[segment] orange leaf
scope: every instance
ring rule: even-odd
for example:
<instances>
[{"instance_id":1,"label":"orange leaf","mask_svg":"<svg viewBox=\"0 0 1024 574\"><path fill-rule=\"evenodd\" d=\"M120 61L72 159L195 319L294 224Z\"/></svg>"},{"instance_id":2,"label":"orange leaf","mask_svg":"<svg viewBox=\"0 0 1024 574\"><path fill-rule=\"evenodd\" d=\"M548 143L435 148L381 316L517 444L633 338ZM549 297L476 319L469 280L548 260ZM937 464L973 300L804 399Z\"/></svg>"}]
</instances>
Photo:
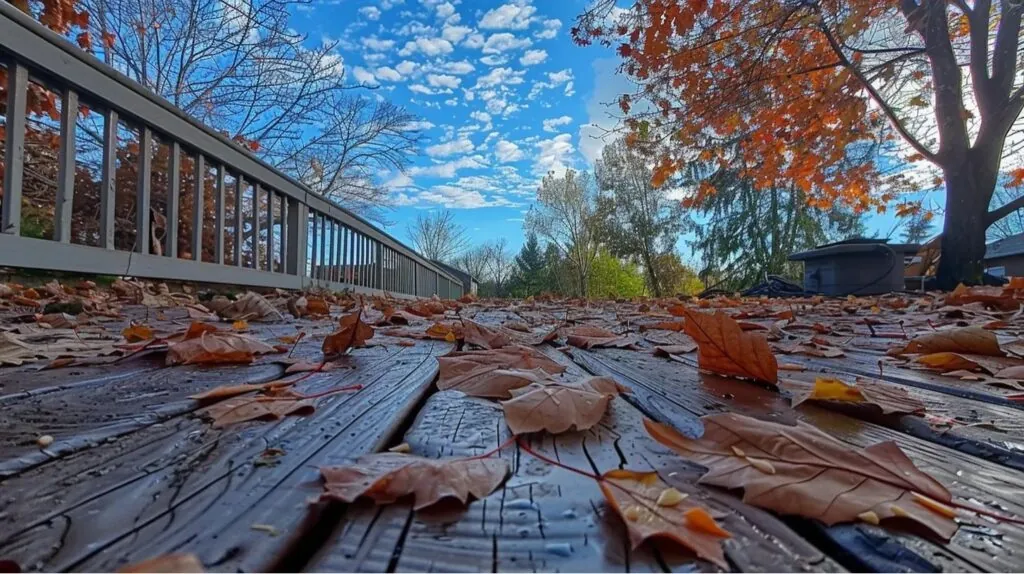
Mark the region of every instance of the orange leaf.
<instances>
[{"instance_id":1,"label":"orange leaf","mask_svg":"<svg viewBox=\"0 0 1024 574\"><path fill-rule=\"evenodd\" d=\"M212 364L249 363L253 361L256 355L278 352L276 348L257 340L235 333L217 331L213 332L208 331L169 346L166 360L168 365L181 364Z\"/></svg>"},{"instance_id":2,"label":"orange leaf","mask_svg":"<svg viewBox=\"0 0 1024 574\"><path fill-rule=\"evenodd\" d=\"M419 510L446 498L455 498L464 504L470 495L478 499L487 496L504 481L509 472L509 467L506 461L496 458L433 459L395 453L380 453L361 457L356 464L339 467L324 467L320 469L325 482L325 491L321 498L352 502L361 496L367 496L382 504L393 503L404 496L412 495L414 499L414 509Z\"/></svg>"},{"instance_id":3,"label":"orange leaf","mask_svg":"<svg viewBox=\"0 0 1024 574\"><path fill-rule=\"evenodd\" d=\"M587 325L581 325L571 329L567 338L567 344L584 349L599 347L631 348L635 347L635 341L632 336L626 335L619 335L598 327Z\"/></svg>"},{"instance_id":4,"label":"orange leaf","mask_svg":"<svg viewBox=\"0 0 1024 574\"><path fill-rule=\"evenodd\" d=\"M913 397L904 389L883 383L874 382L857 378L857 385L851 385L839 379L830 377L816 377L813 387L787 382L786 386L796 389L791 405L795 407L808 400L829 402L830 401L877 406L883 414L901 413L916 414L924 414L926 407L921 401Z\"/></svg>"},{"instance_id":5,"label":"orange leaf","mask_svg":"<svg viewBox=\"0 0 1024 574\"><path fill-rule=\"evenodd\" d=\"M374 329L361 321L362 307L356 312L342 317L339 321L340 329L325 338L322 347L322 352L326 355L343 354L351 348L364 346L366 341L374 336Z\"/></svg>"},{"instance_id":6,"label":"orange leaf","mask_svg":"<svg viewBox=\"0 0 1024 574\"><path fill-rule=\"evenodd\" d=\"M700 439L689 439L671 427L645 419L645 426L654 439L708 469L698 482L744 491L743 502L785 514L795 514L819 520L828 525L859 520L875 523L890 518L909 518L948 541L959 527L951 517L917 501L922 495L939 503L949 503L952 497L946 488L916 467L894 442L877 443L866 448L853 448L809 425L790 426L728 413L703 416L704 432Z\"/></svg>"},{"instance_id":7,"label":"orange leaf","mask_svg":"<svg viewBox=\"0 0 1024 574\"><path fill-rule=\"evenodd\" d=\"M194 554L180 553L174 553L160 556L125 566L116 571L120 573L156 573L160 574L181 573L201 573L205 571L202 563Z\"/></svg>"},{"instance_id":8,"label":"orange leaf","mask_svg":"<svg viewBox=\"0 0 1024 574\"><path fill-rule=\"evenodd\" d=\"M743 377L773 384L777 384L777 362L768 345L767 341L763 335L743 331L736 321L721 311L710 314L684 309L686 320L686 331L698 344L698 368L723 375Z\"/></svg>"},{"instance_id":9,"label":"orange leaf","mask_svg":"<svg viewBox=\"0 0 1024 574\"><path fill-rule=\"evenodd\" d=\"M154 338L154 333L152 328L144 324L132 324L122 331L122 336L130 343L149 340Z\"/></svg>"},{"instance_id":10,"label":"orange leaf","mask_svg":"<svg viewBox=\"0 0 1024 574\"><path fill-rule=\"evenodd\" d=\"M938 331L915 337L899 353L914 353L926 354L943 352L964 353L993 356L1003 356L1004 352L1000 348L997 336L981 327L971 326Z\"/></svg>"},{"instance_id":11,"label":"orange leaf","mask_svg":"<svg viewBox=\"0 0 1024 574\"><path fill-rule=\"evenodd\" d=\"M599 484L607 502L625 523L633 549L637 548L644 540L651 538L666 538L691 550L698 556L711 562L725 570L729 569L721 545L723 539L731 537L729 533L717 525L713 518L687 496L671 489L661 480L656 472L641 472L622 469L605 472Z\"/></svg>"},{"instance_id":12,"label":"orange leaf","mask_svg":"<svg viewBox=\"0 0 1024 574\"><path fill-rule=\"evenodd\" d=\"M501 332L471 320L467 319L463 319L463 338L467 344L472 344L487 349L493 349L508 346L511 342L508 336Z\"/></svg>"}]
</instances>

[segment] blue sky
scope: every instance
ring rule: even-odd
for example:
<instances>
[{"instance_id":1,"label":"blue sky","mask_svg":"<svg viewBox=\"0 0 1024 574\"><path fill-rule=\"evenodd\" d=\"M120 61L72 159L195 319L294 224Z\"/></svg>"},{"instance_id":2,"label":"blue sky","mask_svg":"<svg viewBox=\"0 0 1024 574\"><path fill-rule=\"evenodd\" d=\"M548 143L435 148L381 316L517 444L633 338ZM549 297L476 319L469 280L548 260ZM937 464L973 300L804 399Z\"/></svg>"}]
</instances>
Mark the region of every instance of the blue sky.
<instances>
[{"instance_id":1,"label":"blue sky","mask_svg":"<svg viewBox=\"0 0 1024 574\"><path fill-rule=\"evenodd\" d=\"M406 225L425 209L452 208L457 221L466 227L474 245L504 236L512 249L518 250L523 241L522 219L533 200L541 177L550 170L589 169L603 144L595 135L616 125L608 105L629 88L628 80L614 73L619 62L611 50L595 46L581 48L572 43L569 29L590 0L317 0L295 12L293 25L313 41L336 42L346 71L346 83L376 86L376 92L421 117L426 143L407 174L381 174L392 190L397 207L387 215L392 235L407 240ZM897 221L890 215L867 217L869 231L886 235ZM684 260L695 260L680 240Z\"/></svg>"}]
</instances>

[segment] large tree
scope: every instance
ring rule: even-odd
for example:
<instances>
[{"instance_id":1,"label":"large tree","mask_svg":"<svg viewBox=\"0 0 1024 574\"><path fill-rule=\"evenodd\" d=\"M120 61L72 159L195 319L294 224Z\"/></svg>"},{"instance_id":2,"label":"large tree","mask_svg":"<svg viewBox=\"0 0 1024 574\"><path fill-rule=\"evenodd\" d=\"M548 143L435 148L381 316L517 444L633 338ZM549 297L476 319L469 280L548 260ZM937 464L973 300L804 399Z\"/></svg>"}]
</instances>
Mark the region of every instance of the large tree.
<instances>
[{"instance_id":1,"label":"large tree","mask_svg":"<svg viewBox=\"0 0 1024 574\"><path fill-rule=\"evenodd\" d=\"M413 247L421 254L428 259L446 262L451 262L469 246L465 228L454 221L454 213L446 209L417 215L416 221L408 225L407 231Z\"/></svg>"},{"instance_id":2,"label":"large tree","mask_svg":"<svg viewBox=\"0 0 1024 574\"><path fill-rule=\"evenodd\" d=\"M545 258L538 239L536 233L528 233L527 238L519 253L515 258L515 281L518 294L524 297L539 294L546 284L545 267Z\"/></svg>"},{"instance_id":3,"label":"large tree","mask_svg":"<svg viewBox=\"0 0 1024 574\"><path fill-rule=\"evenodd\" d=\"M598 239L596 231L594 178L587 172L578 172L568 169L562 176L551 173L544 177L537 193L537 202L527 214L525 225L528 231L535 233L557 248L572 269L575 294L586 297L588 293L588 279L598 252Z\"/></svg>"},{"instance_id":4,"label":"large tree","mask_svg":"<svg viewBox=\"0 0 1024 574\"><path fill-rule=\"evenodd\" d=\"M601 158L594 167L600 195L598 201L598 220L602 230L601 237L613 255L628 258L642 265L650 291L659 298L674 287L663 280L659 263L669 261L661 256L673 252L682 227L678 201L669 200L667 187L655 187L652 183L652 164L638 149L627 146L623 138L603 147Z\"/></svg>"},{"instance_id":5,"label":"large tree","mask_svg":"<svg viewBox=\"0 0 1024 574\"><path fill-rule=\"evenodd\" d=\"M1001 167L1017 182L1024 179L1022 167L1002 165L1022 142L1006 136L1019 129L1024 100L1021 48L1022 3L1018 0L806 0L794 3L771 0L637 0L629 10L619 10L613 0L599 0L579 18L573 37L582 44L596 40L617 45L625 73L638 82L639 90L620 99L633 140L655 142L648 151L659 158L653 181L660 183L694 157L740 167L743 175L761 190L792 186L801 191L813 205L824 208L842 202L862 210L893 201L893 192L906 188L908 172L887 176L874 155L863 152L881 143L898 144L913 156L896 159L931 163L942 175L925 186L945 185L946 203L939 281L947 289L960 280L980 280L986 228L1024 205L1024 199L993 208L991 204ZM697 203L716 190L707 182L696 188L690 200Z\"/></svg>"}]
</instances>

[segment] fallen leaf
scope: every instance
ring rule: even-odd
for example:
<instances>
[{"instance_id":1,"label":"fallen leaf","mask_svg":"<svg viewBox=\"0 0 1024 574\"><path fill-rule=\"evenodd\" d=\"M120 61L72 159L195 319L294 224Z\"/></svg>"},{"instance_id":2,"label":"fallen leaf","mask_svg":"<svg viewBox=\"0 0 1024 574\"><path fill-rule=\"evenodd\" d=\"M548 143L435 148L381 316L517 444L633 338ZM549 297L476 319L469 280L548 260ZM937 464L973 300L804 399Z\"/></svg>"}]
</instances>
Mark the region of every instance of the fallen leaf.
<instances>
[{"instance_id":1,"label":"fallen leaf","mask_svg":"<svg viewBox=\"0 0 1024 574\"><path fill-rule=\"evenodd\" d=\"M503 347L511 344L509 337L503 333L469 319L463 319L463 336L465 343L475 345L487 349L494 349Z\"/></svg>"},{"instance_id":2,"label":"fallen leaf","mask_svg":"<svg viewBox=\"0 0 1024 574\"><path fill-rule=\"evenodd\" d=\"M313 413L315 408L313 399L307 399L286 390L273 395L237 396L216 403L200 412L212 420L212 427L220 428L233 424L255 420L277 420L288 415L308 415Z\"/></svg>"},{"instance_id":3,"label":"fallen leaf","mask_svg":"<svg viewBox=\"0 0 1024 574\"><path fill-rule=\"evenodd\" d=\"M154 338L154 333L152 328L144 324L132 324L123 330L122 331L122 336L129 342L139 342L149 340Z\"/></svg>"},{"instance_id":4,"label":"fallen leaf","mask_svg":"<svg viewBox=\"0 0 1024 574\"><path fill-rule=\"evenodd\" d=\"M684 495L672 504L665 504L664 493L670 489L658 476L656 472L639 472L621 469L605 472L599 485L608 503L622 519L626 526L633 550L648 538L663 538L671 540L693 551L697 556L713 563L725 570L729 570L721 545L723 539L730 537L729 533L720 528L705 510Z\"/></svg>"},{"instance_id":5,"label":"fallen leaf","mask_svg":"<svg viewBox=\"0 0 1024 574\"><path fill-rule=\"evenodd\" d=\"M994 373L994 376L998 378L1011 379L1019 379L1024 380L1024 365L1020 365L1018 366L1011 366Z\"/></svg>"},{"instance_id":6,"label":"fallen leaf","mask_svg":"<svg viewBox=\"0 0 1024 574\"><path fill-rule=\"evenodd\" d=\"M345 353L351 348L364 346L366 341L374 336L374 329L361 320L362 308L356 312L346 315L339 320L340 329L326 337L322 346L323 355L332 355Z\"/></svg>"},{"instance_id":7,"label":"fallen leaf","mask_svg":"<svg viewBox=\"0 0 1024 574\"><path fill-rule=\"evenodd\" d=\"M772 353L764 336L760 334L744 332L732 318L720 311L710 314L703 313L684 308L686 319L686 332L698 343L698 365L700 369L723 375L749 378L760 381L776 384L778 379L776 358Z\"/></svg>"},{"instance_id":8,"label":"fallen leaf","mask_svg":"<svg viewBox=\"0 0 1024 574\"><path fill-rule=\"evenodd\" d=\"M459 377L454 384L450 380L442 385L439 379L438 386L439 390L457 390L472 396L491 398L510 398L512 390L550 379L551 375L539 368L527 370L523 369L495 369L468 377Z\"/></svg>"},{"instance_id":9,"label":"fallen leaf","mask_svg":"<svg viewBox=\"0 0 1024 574\"><path fill-rule=\"evenodd\" d=\"M966 370L970 371L979 369L980 365L966 358L959 354L950 352L943 352L919 356L915 360L915 362L940 371L949 371Z\"/></svg>"},{"instance_id":10,"label":"fallen leaf","mask_svg":"<svg viewBox=\"0 0 1024 574\"><path fill-rule=\"evenodd\" d=\"M261 295L251 291L248 291L233 301L226 297L218 296L206 302L205 306L224 319L234 321L280 321L284 319L279 311Z\"/></svg>"},{"instance_id":11,"label":"fallen leaf","mask_svg":"<svg viewBox=\"0 0 1024 574\"><path fill-rule=\"evenodd\" d=\"M0 366L7 365L19 366L27 362L33 362L40 359L46 359L51 360L64 357L87 358L108 355L119 352L110 341L102 340L98 341L86 340L79 338L63 338L39 344L26 341L13 333L5 332L0 332Z\"/></svg>"},{"instance_id":12,"label":"fallen leaf","mask_svg":"<svg viewBox=\"0 0 1024 574\"><path fill-rule=\"evenodd\" d=\"M125 566L116 571L120 573L155 573L160 574L183 573L204 573L203 563L193 554L187 553L175 553L163 555L140 562Z\"/></svg>"},{"instance_id":13,"label":"fallen leaf","mask_svg":"<svg viewBox=\"0 0 1024 574\"><path fill-rule=\"evenodd\" d=\"M510 390L513 399L501 402L507 424L515 435L544 430L554 434L562 433L573 427L578 431L587 430L600 422L611 399L624 389L609 377L591 377L572 384L531 384L526 387Z\"/></svg>"},{"instance_id":14,"label":"fallen leaf","mask_svg":"<svg viewBox=\"0 0 1024 574\"><path fill-rule=\"evenodd\" d=\"M836 358L845 356L845 353L840 349L834 347L816 344L812 342L806 343L799 343L787 345L780 344L776 344L771 347L783 354L799 354L809 356L825 358Z\"/></svg>"},{"instance_id":15,"label":"fallen leaf","mask_svg":"<svg viewBox=\"0 0 1024 574\"><path fill-rule=\"evenodd\" d=\"M938 331L915 337L904 346L899 352L903 354L929 354L943 352L966 353L993 356L1003 356L1004 352L1000 348L999 343L995 334L981 327L971 326Z\"/></svg>"},{"instance_id":16,"label":"fallen leaf","mask_svg":"<svg viewBox=\"0 0 1024 574\"><path fill-rule=\"evenodd\" d=\"M232 323L232 329L238 332L243 332L249 329L249 323L245 320L237 320Z\"/></svg>"},{"instance_id":17,"label":"fallen leaf","mask_svg":"<svg viewBox=\"0 0 1024 574\"><path fill-rule=\"evenodd\" d=\"M509 472L507 461L496 458L432 459L398 453L380 453L361 457L354 465L335 467L324 467L320 469L325 482L325 491L321 498L352 502L361 496L370 497L380 504L390 504L409 494L414 497L414 510L421 510L445 498L455 498L465 504L470 494L478 499L486 497L504 481Z\"/></svg>"},{"instance_id":18,"label":"fallen leaf","mask_svg":"<svg viewBox=\"0 0 1024 574\"><path fill-rule=\"evenodd\" d=\"M211 401L220 400L252 392L273 389L284 388L292 385L295 382L287 381L273 381L268 383L256 384L247 384L227 385L219 386L199 394L189 396L188 398L199 401Z\"/></svg>"},{"instance_id":19,"label":"fallen leaf","mask_svg":"<svg viewBox=\"0 0 1024 574\"><path fill-rule=\"evenodd\" d=\"M535 381L525 379L541 377L539 371L549 375L556 375L565 371L565 367L532 348L523 346L510 346L494 350L455 352L438 358L439 372L437 385L440 390L454 389L476 396L507 398L511 396L508 389L520 387Z\"/></svg>"},{"instance_id":20,"label":"fallen leaf","mask_svg":"<svg viewBox=\"0 0 1024 574\"><path fill-rule=\"evenodd\" d=\"M792 402L794 408L808 400L829 402L834 401L838 402L871 405L878 407L883 414L901 413L914 414L924 414L926 407L921 401L913 397L904 389L890 385L858 378L855 385L851 385L839 379L830 377L817 377L813 386L787 382L785 386L795 390Z\"/></svg>"},{"instance_id":21,"label":"fallen leaf","mask_svg":"<svg viewBox=\"0 0 1024 574\"><path fill-rule=\"evenodd\" d=\"M974 303L980 303L1004 310L1017 310L1021 303L1014 299L1014 290L1005 290L1001 287L987 286L979 286L969 287L959 284L954 291L946 296L944 304L956 306Z\"/></svg>"},{"instance_id":22,"label":"fallen leaf","mask_svg":"<svg viewBox=\"0 0 1024 574\"><path fill-rule=\"evenodd\" d=\"M295 301L296 310L301 312L303 315L324 316L330 315L330 305L326 300L316 297L303 297L306 301L303 311L298 308L300 301Z\"/></svg>"},{"instance_id":23,"label":"fallen leaf","mask_svg":"<svg viewBox=\"0 0 1024 574\"><path fill-rule=\"evenodd\" d=\"M583 325L572 328L568 333L567 344L573 346L584 349L588 349L596 347L635 348L635 341L632 336L624 335L617 335L611 332L601 328L589 325Z\"/></svg>"},{"instance_id":24,"label":"fallen leaf","mask_svg":"<svg viewBox=\"0 0 1024 574\"><path fill-rule=\"evenodd\" d=\"M257 355L279 352L276 348L260 341L237 333L222 331L203 331L197 336L191 336L187 334L185 340L169 345L166 362L169 365L180 364L214 364L251 363Z\"/></svg>"},{"instance_id":25,"label":"fallen leaf","mask_svg":"<svg viewBox=\"0 0 1024 574\"><path fill-rule=\"evenodd\" d=\"M794 514L819 520L828 525L860 519L875 523L892 518L910 518L948 541L957 530L952 510L944 505L952 500L949 491L933 478L919 470L893 441L878 443L863 449L851 447L809 425L790 426L756 419L732 413L703 416L704 434L700 439L689 439L671 427L645 419L645 425L651 437L691 460L709 469L698 482L733 489L744 489L743 502L785 514Z\"/></svg>"}]
</instances>

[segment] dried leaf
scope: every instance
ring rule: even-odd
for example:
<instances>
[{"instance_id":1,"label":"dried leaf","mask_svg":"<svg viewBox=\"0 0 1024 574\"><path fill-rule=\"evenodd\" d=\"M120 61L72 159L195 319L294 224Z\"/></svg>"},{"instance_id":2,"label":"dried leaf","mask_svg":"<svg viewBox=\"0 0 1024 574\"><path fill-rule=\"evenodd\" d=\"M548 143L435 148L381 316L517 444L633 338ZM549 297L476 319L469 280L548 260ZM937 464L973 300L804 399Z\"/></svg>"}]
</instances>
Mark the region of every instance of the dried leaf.
<instances>
[{"instance_id":1,"label":"dried leaf","mask_svg":"<svg viewBox=\"0 0 1024 574\"><path fill-rule=\"evenodd\" d=\"M509 398L512 390L550 379L551 375L539 368L527 370L523 369L496 369L477 373L472 376L454 379L454 384L450 381L443 385L439 380L438 385L439 390L455 390L463 392L468 395L489 398Z\"/></svg>"},{"instance_id":2,"label":"dried leaf","mask_svg":"<svg viewBox=\"0 0 1024 574\"><path fill-rule=\"evenodd\" d=\"M972 326L938 331L916 337L907 343L900 353L927 354L943 352L965 353L992 356L1004 356L995 334L980 327Z\"/></svg>"},{"instance_id":3,"label":"dried leaf","mask_svg":"<svg viewBox=\"0 0 1024 574\"><path fill-rule=\"evenodd\" d=\"M139 342L149 340L154 338L154 334L153 330L150 326L143 324L133 324L122 331L122 335L128 343Z\"/></svg>"},{"instance_id":4,"label":"dried leaf","mask_svg":"<svg viewBox=\"0 0 1024 574\"><path fill-rule=\"evenodd\" d=\"M573 427L577 430L586 430L598 424L606 411L609 401L623 389L609 377L591 377L574 384L532 384L526 387L512 390L513 399L501 402L505 415L506 423L515 435L545 430L554 434L562 433Z\"/></svg>"},{"instance_id":5,"label":"dried leaf","mask_svg":"<svg viewBox=\"0 0 1024 574\"><path fill-rule=\"evenodd\" d=\"M274 381L261 384L247 384L227 385L219 386L199 394L189 396L188 398L199 401L214 401L237 396L252 392L273 389L285 388L295 383L288 381Z\"/></svg>"},{"instance_id":6,"label":"dried leaf","mask_svg":"<svg viewBox=\"0 0 1024 574\"><path fill-rule=\"evenodd\" d=\"M140 562L125 566L116 571L120 573L155 573L160 574L183 573L201 573L205 571L203 565L196 555L185 553L176 553L163 555Z\"/></svg>"},{"instance_id":7,"label":"dried leaf","mask_svg":"<svg viewBox=\"0 0 1024 574\"><path fill-rule=\"evenodd\" d=\"M272 396L236 396L215 404L203 410L202 414L212 419L214 428L220 428L233 424L254 420L276 420L288 415L308 415L313 413L315 408L313 399L307 399L288 391L284 391Z\"/></svg>"},{"instance_id":8,"label":"dried leaf","mask_svg":"<svg viewBox=\"0 0 1024 574\"><path fill-rule=\"evenodd\" d=\"M788 354L799 354L809 356L825 358L836 358L846 356L843 351L834 347L816 344L812 342L806 343L799 343L788 345L776 344L771 347L781 353Z\"/></svg>"},{"instance_id":9,"label":"dried leaf","mask_svg":"<svg viewBox=\"0 0 1024 574\"><path fill-rule=\"evenodd\" d=\"M794 514L820 520L828 525L854 521L870 511L880 520L898 517L912 519L948 541L959 527L950 517L917 501L923 496L942 506L952 500L949 491L933 478L919 470L894 442L878 443L863 449L853 448L806 424L794 427L755 419L733 413L702 416L705 429L701 439L689 439L671 427L645 419L645 426L654 439L708 469L699 482L734 489L744 489L744 502L785 514Z\"/></svg>"},{"instance_id":10,"label":"dried leaf","mask_svg":"<svg viewBox=\"0 0 1024 574\"><path fill-rule=\"evenodd\" d=\"M484 325L468 319L463 319L463 335L465 343L475 345L487 349L495 349L510 345L511 341L507 335Z\"/></svg>"},{"instance_id":11,"label":"dried leaf","mask_svg":"<svg viewBox=\"0 0 1024 574\"><path fill-rule=\"evenodd\" d=\"M635 341L632 336L626 335L617 335L609 331L598 327L587 325L583 325L572 328L569 332L567 339L567 344L573 346L584 349L599 347L635 348Z\"/></svg>"},{"instance_id":12,"label":"dried leaf","mask_svg":"<svg viewBox=\"0 0 1024 574\"><path fill-rule=\"evenodd\" d=\"M201 331L198 336L186 334L185 340L169 345L166 362L169 365L180 364L216 364L251 363L257 355L279 352L276 348L260 341L237 333L222 331ZM202 324L194 323L193 326Z\"/></svg>"},{"instance_id":13,"label":"dried leaf","mask_svg":"<svg viewBox=\"0 0 1024 574\"><path fill-rule=\"evenodd\" d=\"M729 569L721 545L723 539L731 536L720 528L716 531L708 526L708 521L718 527L706 511L687 497L681 498L673 505L659 504L669 487L658 476L656 472L639 472L628 470L612 470L604 474L599 484L607 502L621 517L626 526L633 549L649 538L663 538L671 540L693 551L698 557L708 560L725 570Z\"/></svg>"},{"instance_id":14,"label":"dried leaf","mask_svg":"<svg viewBox=\"0 0 1024 574\"><path fill-rule=\"evenodd\" d=\"M13 333L5 332L0 332L0 366L11 365L17 366L27 362L33 362L40 359L46 359L51 360L63 357L88 358L109 355L119 351L108 341L104 340L100 341L84 340L77 337L61 338L41 344L31 343L23 340Z\"/></svg>"},{"instance_id":15,"label":"dried leaf","mask_svg":"<svg viewBox=\"0 0 1024 574\"><path fill-rule=\"evenodd\" d=\"M414 496L414 509L420 510L448 497L455 498L465 504L470 494L478 499L485 497L497 488L505 479L509 472L508 462L497 458L432 459L396 453L379 453L362 457L353 465L338 467L325 467L320 469L325 482L325 491L322 498L352 502L361 496L370 497L380 504L388 504L408 495Z\"/></svg>"},{"instance_id":16,"label":"dried leaf","mask_svg":"<svg viewBox=\"0 0 1024 574\"><path fill-rule=\"evenodd\" d=\"M796 407L806 401L832 401L876 406L885 414L899 413L924 414L926 409L924 403L913 397L904 389L890 385L858 378L855 385L851 385L839 379L830 377L817 377L813 386L798 384L787 382L785 386L796 389L792 401L792 406Z\"/></svg>"},{"instance_id":17,"label":"dried leaf","mask_svg":"<svg viewBox=\"0 0 1024 574\"><path fill-rule=\"evenodd\" d=\"M777 362L768 345L767 341L763 335L743 331L733 319L719 310L711 315L683 308L686 318L686 331L698 344L698 368L723 375L749 378L774 384L778 383Z\"/></svg>"},{"instance_id":18,"label":"dried leaf","mask_svg":"<svg viewBox=\"0 0 1024 574\"><path fill-rule=\"evenodd\" d=\"M364 346L366 341L374 336L374 329L361 320L361 310L344 316L339 321L340 329L326 337L322 346L323 355L332 355L345 353L351 348Z\"/></svg>"},{"instance_id":19,"label":"dried leaf","mask_svg":"<svg viewBox=\"0 0 1024 574\"><path fill-rule=\"evenodd\" d=\"M1007 290L1000 287L984 286L978 286L970 287L960 284L953 292L946 296L945 305L963 305L973 303L980 303L1004 310L1018 310L1021 303L1014 299L1014 293L1013 289Z\"/></svg>"},{"instance_id":20,"label":"dried leaf","mask_svg":"<svg viewBox=\"0 0 1024 574\"><path fill-rule=\"evenodd\" d=\"M322 316L326 316L330 314L330 306L328 302L322 298L312 297L305 297L306 303L304 309L303 315ZM298 306L298 302L296 302L296 307ZM300 310L297 307L296 310Z\"/></svg>"},{"instance_id":21,"label":"dried leaf","mask_svg":"<svg viewBox=\"0 0 1024 574\"><path fill-rule=\"evenodd\" d=\"M539 352L529 347L521 346L510 346L495 350L458 352L449 354L438 358L439 374L437 385L440 390L454 389L476 396L500 398L509 398L509 389L521 387L536 381L527 379L540 379L540 373L555 375L564 372L566 368Z\"/></svg>"},{"instance_id":22,"label":"dried leaf","mask_svg":"<svg viewBox=\"0 0 1024 574\"><path fill-rule=\"evenodd\" d=\"M207 302L206 306L224 319L234 321L280 321L284 318L278 310L262 296L252 291L248 291L234 301L222 296L218 296Z\"/></svg>"}]
</instances>

